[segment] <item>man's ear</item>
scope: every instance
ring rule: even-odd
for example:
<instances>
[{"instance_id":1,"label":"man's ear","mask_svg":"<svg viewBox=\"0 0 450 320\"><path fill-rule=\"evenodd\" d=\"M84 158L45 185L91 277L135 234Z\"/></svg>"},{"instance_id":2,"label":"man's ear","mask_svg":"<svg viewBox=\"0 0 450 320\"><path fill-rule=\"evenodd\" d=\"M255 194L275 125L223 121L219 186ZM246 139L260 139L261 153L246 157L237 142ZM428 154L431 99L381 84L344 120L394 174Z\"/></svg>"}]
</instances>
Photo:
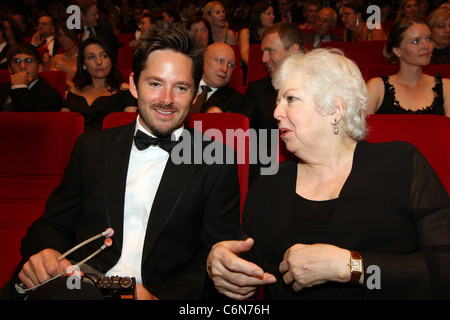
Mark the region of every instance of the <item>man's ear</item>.
<instances>
[{"instance_id":1,"label":"man's ear","mask_svg":"<svg viewBox=\"0 0 450 320\"><path fill-rule=\"evenodd\" d=\"M38 68L38 72L40 73L44 71L44 67L42 63L39 63Z\"/></svg>"},{"instance_id":2,"label":"man's ear","mask_svg":"<svg viewBox=\"0 0 450 320\"><path fill-rule=\"evenodd\" d=\"M301 51L300 48L299 44L295 43L289 47L288 52L291 54L296 53Z\"/></svg>"},{"instance_id":3,"label":"man's ear","mask_svg":"<svg viewBox=\"0 0 450 320\"><path fill-rule=\"evenodd\" d=\"M134 74L132 71L131 74L129 76L129 89L132 95L137 99L138 97L138 92L136 84L135 86L134 78Z\"/></svg>"}]
</instances>

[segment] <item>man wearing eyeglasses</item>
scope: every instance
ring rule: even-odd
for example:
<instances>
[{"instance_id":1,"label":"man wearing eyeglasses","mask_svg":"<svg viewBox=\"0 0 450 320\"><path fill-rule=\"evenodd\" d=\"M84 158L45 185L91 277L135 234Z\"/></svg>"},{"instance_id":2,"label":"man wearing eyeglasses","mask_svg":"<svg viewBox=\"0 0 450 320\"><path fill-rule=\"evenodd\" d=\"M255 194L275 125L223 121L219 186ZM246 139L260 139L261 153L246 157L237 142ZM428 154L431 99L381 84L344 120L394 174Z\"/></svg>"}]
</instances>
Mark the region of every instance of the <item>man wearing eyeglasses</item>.
<instances>
[{"instance_id":1,"label":"man wearing eyeglasses","mask_svg":"<svg viewBox=\"0 0 450 320\"><path fill-rule=\"evenodd\" d=\"M190 112L228 112L243 113L242 107L244 95L228 85L230 83L236 64L235 54L233 48L227 44L219 42L215 42L207 47L204 56L204 70L202 79L200 83L200 91L198 100L191 107ZM204 94L206 94L205 99L202 99Z\"/></svg>"},{"instance_id":2,"label":"man wearing eyeglasses","mask_svg":"<svg viewBox=\"0 0 450 320\"><path fill-rule=\"evenodd\" d=\"M53 56L58 53L59 45L56 40L55 25L54 27L53 18L50 16L44 15L39 18L38 22L37 31L33 36L31 42L35 46L44 50L51 56Z\"/></svg>"},{"instance_id":3,"label":"man wearing eyeglasses","mask_svg":"<svg viewBox=\"0 0 450 320\"><path fill-rule=\"evenodd\" d=\"M19 44L12 47L8 52L7 58L8 60L8 67L11 74L9 83L4 83L0 84L0 107L1 111L43 112L46 111L60 111L62 104L62 97L53 87L40 77L40 72L44 71L41 62L41 57L38 50L32 44Z\"/></svg>"}]
</instances>

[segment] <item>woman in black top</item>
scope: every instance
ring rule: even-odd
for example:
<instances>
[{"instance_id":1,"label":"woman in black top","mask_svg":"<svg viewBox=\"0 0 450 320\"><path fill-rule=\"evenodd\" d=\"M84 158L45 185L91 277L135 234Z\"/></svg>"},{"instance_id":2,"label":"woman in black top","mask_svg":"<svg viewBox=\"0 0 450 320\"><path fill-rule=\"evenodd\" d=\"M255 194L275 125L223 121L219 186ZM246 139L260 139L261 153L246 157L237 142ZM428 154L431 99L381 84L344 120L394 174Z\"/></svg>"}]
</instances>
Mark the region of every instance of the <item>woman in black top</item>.
<instances>
[{"instance_id":1,"label":"woman in black top","mask_svg":"<svg viewBox=\"0 0 450 320\"><path fill-rule=\"evenodd\" d=\"M391 62L399 63L400 67L398 73L388 77L377 77L369 80L367 84L369 93L368 106L368 113L390 114L401 114L410 113L450 115L450 79L442 79L441 75L431 76L423 73L422 67L429 64L433 50L433 43L430 29L425 22L417 18L406 18L393 25L384 50L385 57Z\"/></svg>"},{"instance_id":2,"label":"woman in black top","mask_svg":"<svg viewBox=\"0 0 450 320\"><path fill-rule=\"evenodd\" d=\"M364 81L356 64L334 50L316 49L306 54L294 54L287 58L276 72L273 82L278 92L277 106L273 116L278 120L280 135L288 151L294 153L298 160L281 164L277 174L260 178L254 182L247 195L244 210L240 241L227 241L217 244L212 248L207 265L210 276L219 292L235 299L245 299L251 297L260 285L265 285L264 291L266 299L403 299L450 298L450 197L436 174L420 152L412 145L402 142L371 144L363 141L366 133L365 108L367 93Z\"/></svg>"}]
</instances>

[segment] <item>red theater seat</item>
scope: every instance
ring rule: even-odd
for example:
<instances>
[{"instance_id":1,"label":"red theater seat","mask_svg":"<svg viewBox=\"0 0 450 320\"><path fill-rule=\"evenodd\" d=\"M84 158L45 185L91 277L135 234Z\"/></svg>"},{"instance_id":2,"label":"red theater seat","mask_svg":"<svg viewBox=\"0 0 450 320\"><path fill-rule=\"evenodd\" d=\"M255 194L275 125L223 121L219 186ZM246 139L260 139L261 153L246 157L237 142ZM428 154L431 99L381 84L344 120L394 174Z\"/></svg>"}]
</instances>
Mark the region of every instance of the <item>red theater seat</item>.
<instances>
[{"instance_id":1,"label":"red theater seat","mask_svg":"<svg viewBox=\"0 0 450 320\"><path fill-rule=\"evenodd\" d=\"M269 74L265 66L262 62L262 58L263 54L261 50L261 44L251 44L249 50L249 54L247 71L246 84L250 82L264 78L270 75Z\"/></svg>"},{"instance_id":2,"label":"red theater seat","mask_svg":"<svg viewBox=\"0 0 450 320\"><path fill-rule=\"evenodd\" d=\"M399 65L371 65L366 67L365 71L363 75L366 81L370 80L371 78L385 76L390 76L398 72L399 68ZM442 77L446 78L450 78L450 65L449 64L445 65L429 65L422 67L422 71L426 74L434 76L438 73L440 73Z\"/></svg>"},{"instance_id":3,"label":"red theater seat","mask_svg":"<svg viewBox=\"0 0 450 320\"><path fill-rule=\"evenodd\" d=\"M123 46L118 49L117 60L117 65L120 70L130 69L132 68L132 64L134 49L136 48L127 46Z\"/></svg>"},{"instance_id":4,"label":"red theater seat","mask_svg":"<svg viewBox=\"0 0 450 320\"><path fill-rule=\"evenodd\" d=\"M450 118L439 115L380 115L369 115L367 119L368 129L368 134L365 141L372 142L385 142L398 140L408 142L414 145L422 152L436 172L449 193L450 193Z\"/></svg>"},{"instance_id":5,"label":"red theater seat","mask_svg":"<svg viewBox=\"0 0 450 320\"><path fill-rule=\"evenodd\" d=\"M42 214L49 195L62 179L64 171L76 139L84 131L84 119L79 113L59 112L41 112L37 113L13 112L1 112L0 117L0 149L2 153L0 160L0 251L2 255L0 270L0 288L4 284L20 260L20 242L30 224Z\"/></svg>"},{"instance_id":6,"label":"red theater seat","mask_svg":"<svg viewBox=\"0 0 450 320\"><path fill-rule=\"evenodd\" d=\"M354 61L359 67L361 72L364 72L366 68L370 65L379 65L388 64L383 54L383 49L386 43L386 40L375 40L373 41L364 41L354 42L338 41L322 42L321 47L324 48L334 48L341 49L346 57Z\"/></svg>"}]
</instances>

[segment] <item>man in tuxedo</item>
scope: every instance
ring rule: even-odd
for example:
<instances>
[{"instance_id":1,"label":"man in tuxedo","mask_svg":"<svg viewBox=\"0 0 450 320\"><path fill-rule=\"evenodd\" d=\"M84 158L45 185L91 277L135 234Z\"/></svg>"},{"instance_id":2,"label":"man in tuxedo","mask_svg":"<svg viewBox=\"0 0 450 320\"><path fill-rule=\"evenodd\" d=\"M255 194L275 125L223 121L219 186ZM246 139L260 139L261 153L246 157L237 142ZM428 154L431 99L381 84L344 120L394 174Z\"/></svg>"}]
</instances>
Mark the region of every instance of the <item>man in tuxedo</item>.
<instances>
[{"instance_id":1,"label":"man in tuxedo","mask_svg":"<svg viewBox=\"0 0 450 320\"><path fill-rule=\"evenodd\" d=\"M270 132L271 129L278 129L277 121L273 118L273 113L276 107L277 92L272 84L272 76L276 71L280 63L288 56L294 53L303 52L304 50L303 34L296 23L278 22L264 30L261 35L262 40L261 45L261 49L263 52L262 61L269 73L268 77L248 83L245 95L244 108L244 113L249 117L250 127L256 130L258 138L258 143L259 147L264 147L261 143L262 140L260 135L263 131L267 133L267 145L268 155L276 149L272 147ZM250 165L250 183L258 176L260 164Z\"/></svg>"},{"instance_id":2,"label":"man in tuxedo","mask_svg":"<svg viewBox=\"0 0 450 320\"><path fill-rule=\"evenodd\" d=\"M192 101L196 98L199 83L203 73L203 48L193 41L188 31L165 24L155 28L138 44L133 61L133 73L130 77L130 91L138 99L139 113L137 120L128 125L81 135L76 143L63 180L50 197L43 216L31 225L22 243L21 251L23 259L12 282L19 281L29 288L39 284L67 270L73 261L80 261L99 248L105 239L98 239L86 245L59 261L60 255L77 244L109 228L113 228L112 245L86 263L91 267L90 273L136 277L136 295L137 299L204 299L208 282L206 270L206 258L212 245L222 239L233 239L239 227L239 186L236 164L195 162L178 162L177 153L173 152L181 143L185 152L201 151L212 146L226 148L222 143L194 140L194 129L185 127L183 123ZM28 298L45 297L46 287L61 283L58 291L59 299L65 295L81 295L78 289L69 290L64 280L51 281L35 290ZM170 138L166 143L152 144L149 137ZM165 147L181 136L183 140L171 151ZM14 293L15 287L10 283L9 292ZM92 285L86 284L87 288L94 289Z\"/></svg>"},{"instance_id":3,"label":"man in tuxedo","mask_svg":"<svg viewBox=\"0 0 450 320\"><path fill-rule=\"evenodd\" d=\"M336 11L330 7L323 7L318 13L316 17L315 24L315 33L305 34L305 42L309 43L313 48L318 48L322 42L333 41L343 41L342 37L332 34L331 35L331 31L336 25L337 20L338 16Z\"/></svg>"},{"instance_id":4,"label":"man in tuxedo","mask_svg":"<svg viewBox=\"0 0 450 320\"><path fill-rule=\"evenodd\" d=\"M80 7L81 15L81 24L84 31L82 36L82 40L85 40L86 38L95 36L101 38L106 41L117 54L119 48L123 46L122 44L115 35L112 29L109 25L99 24L99 17L98 8L95 0L81 0L77 3Z\"/></svg>"},{"instance_id":5,"label":"man in tuxedo","mask_svg":"<svg viewBox=\"0 0 450 320\"><path fill-rule=\"evenodd\" d=\"M242 107L244 95L234 89L234 88L227 86L232 77L235 66L235 54L233 48L226 43L217 42L208 46L205 52L204 59L204 70L202 79L200 83L201 92L195 104L192 105L190 112L229 112L242 113ZM205 101L200 101L205 94Z\"/></svg>"},{"instance_id":6,"label":"man in tuxedo","mask_svg":"<svg viewBox=\"0 0 450 320\"><path fill-rule=\"evenodd\" d=\"M38 22L37 29L36 33L32 36L31 43L45 52L49 54L49 56L53 56L57 54L60 46L56 40L56 33L54 23L52 17L47 15L43 15L39 17Z\"/></svg>"},{"instance_id":7,"label":"man in tuxedo","mask_svg":"<svg viewBox=\"0 0 450 320\"><path fill-rule=\"evenodd\" d=\"M61 95L52 86L38 75L44 70L39 52L32 44L18 44L11 47L7 57L9 69L11 74L9 83L4 83L0 84L0 110L5 111L41 112L50 111L60 111L63 103Z\"/></svg>"}]
</instances>

